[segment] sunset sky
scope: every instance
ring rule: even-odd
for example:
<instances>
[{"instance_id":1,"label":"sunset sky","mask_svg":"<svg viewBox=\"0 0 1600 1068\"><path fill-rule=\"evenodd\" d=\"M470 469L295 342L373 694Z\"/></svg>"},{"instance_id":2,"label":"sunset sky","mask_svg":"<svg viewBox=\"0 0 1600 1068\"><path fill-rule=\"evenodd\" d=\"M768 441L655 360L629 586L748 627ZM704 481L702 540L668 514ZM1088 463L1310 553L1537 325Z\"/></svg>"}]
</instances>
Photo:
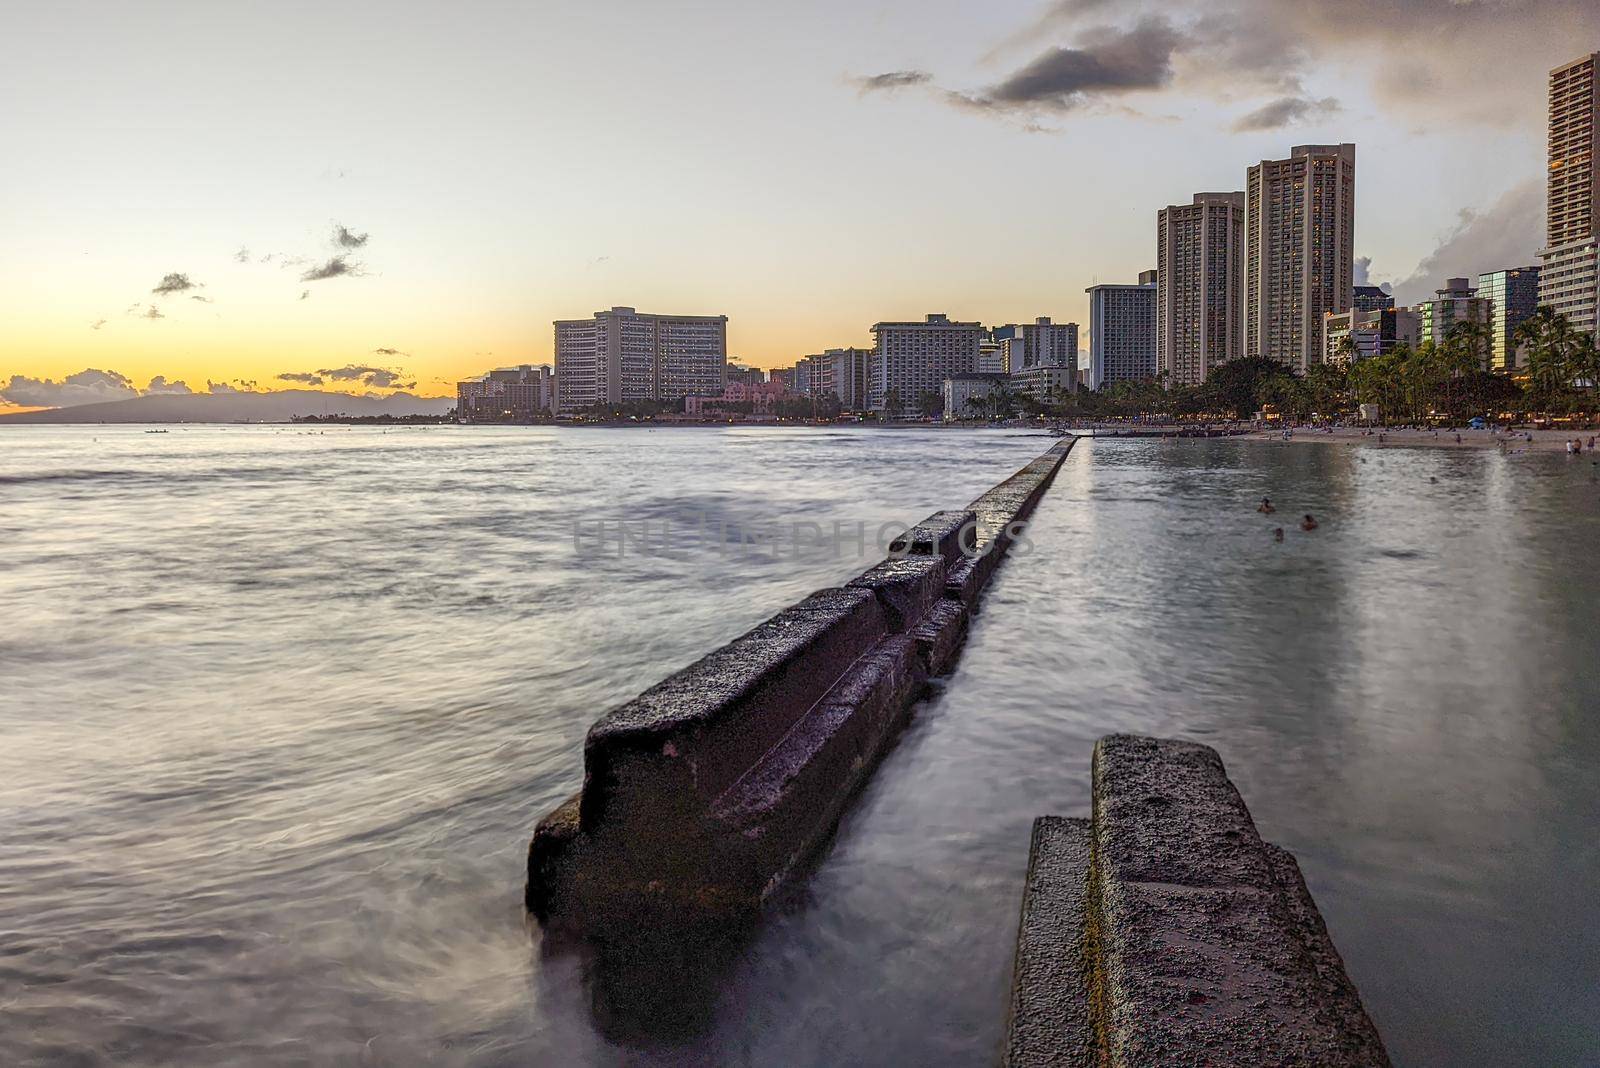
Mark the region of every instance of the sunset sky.
<instances>
[{"instance_id":1,"label":"sunset sky","mask_svg":"<svg viewBox=\"0 0 1600 1068\"><path fill-rule=\"evenodd\" d=\"M623 303L648 311L728 315L731 354L760 366L786 365L805 352L868 341L872 322L939 311L992 324L1046 315L1085 323L1085 286L1127 280L1153 264L1155 210L1202 190L1242 189L1246 165L1300 143L1358 143L1357 254L1409 301L1446 276L1535 262L1542 218L1545 71L1600 46L1600 5L1588 0L1111 3L1107 0L729 2L307 3L63 3L6 5L0 17L0 287L0 405L49 403L64 378L89 368L118 374L142 390L151 379L272 389L320 378L325 388L399 388L435 395L492 366L551 359L552 321Z\"/></svg>"}]
</instances>

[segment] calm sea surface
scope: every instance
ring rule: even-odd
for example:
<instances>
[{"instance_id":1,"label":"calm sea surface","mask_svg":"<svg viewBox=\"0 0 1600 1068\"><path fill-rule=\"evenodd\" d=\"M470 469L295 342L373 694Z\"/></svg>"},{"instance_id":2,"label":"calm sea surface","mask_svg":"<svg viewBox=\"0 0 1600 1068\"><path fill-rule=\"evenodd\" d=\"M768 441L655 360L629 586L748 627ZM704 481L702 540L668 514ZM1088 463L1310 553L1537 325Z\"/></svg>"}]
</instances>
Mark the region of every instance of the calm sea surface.
<instances>
[{"instance_id":1,"label":"calm sea surface","mask_svg":"<svg viewBox=\"0 0 1600 1068\"><path fill-rule=\"evenodd\" d=\"M579 785L583 731L597 715L789 603L870 563L877 525L962 504L1051 444L1039 435L956 431L413 429L3 427L0 451L0 1064L959 1065L991 1063L999 1046L1030 820L1041 813L1086 814L1092 740L1114 729L1187 736L1218 747L1267 837L1294 851L1369 1009L1400 1065L1600 1064L1600 469L1586 457L1252 442L1081 441L1035 515L1032 556L1012 558L991 588L957 674L920 708L808 880L723 954L618 968L544 941L522 914L525 848L536 819ZM791 540L792 523L842 524L842 554ZM599 522L635 524L623 550ZM1292 521L1309 510L1323 527L1303 535ZM856 559L855 524L865 524L869 559ZM1262 494L1281 503L1277 517L1254 513Z\"/></svg>"}]
</instances>

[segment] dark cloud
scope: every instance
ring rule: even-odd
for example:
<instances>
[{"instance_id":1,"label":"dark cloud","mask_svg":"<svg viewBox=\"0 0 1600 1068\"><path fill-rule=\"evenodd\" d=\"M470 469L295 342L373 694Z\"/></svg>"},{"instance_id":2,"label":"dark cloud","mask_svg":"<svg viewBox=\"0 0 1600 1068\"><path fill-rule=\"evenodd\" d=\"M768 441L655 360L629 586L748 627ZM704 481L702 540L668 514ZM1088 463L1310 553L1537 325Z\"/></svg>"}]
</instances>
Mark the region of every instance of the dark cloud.
<instances>
[{"instance_id":1,"label":"dark cloud","mask_svg":"<svg viewBox=\"0 0 1600 1068\"><path fill-rule=\"evenodd\" d=\"M1432 116L1443 101L1464 121L1481 125L1527 124L1542 121L1543 71L1574 58L1600 36L1600 5L1590 0L1323 0L1313 3L1254 0L1060 0L1030 22L1010 30L980 61L1012 65L1012 72L987 89L939 91L951 103L1014 121L1014 114L1065 113L1085 105L1106 104L1135 93L1178 92L1249 112L1237 122L1240 131L1269 130L1332 111L1332 105L1315 83L1319 76L1366 83L1385 111ZM1418 40L1447 40L1450 49L1417 48ZM1486 70L1519 72L1513 77L1483 77Z\"/></svg>"},{"instance_id":2,"label":"dark cloud","mask_svg":"<svg viewBox=\"0 0 1600 1068\"><path fill-rule=\"evenodd\" d=\"M130 399L137 396L139 392L130 379L117 372L90 368L67 376L60 381L13 375L8 383L0 384L0 401L23 407L68 407L83 404Z\"/></svg>"},{"instance_id":3,"label":"dark cloud","mask_svg":"<svg viewBox=\"0 0 1600 1068\"><path fill-rule=\"evenodd\" d=\"M397 356L409 356L409 354L393 348L378 348L373 350L374 354L392 357Z\"/></svg>"},{"instance_id":4,"label":"dark cloud","mask_svg":"<svg viewBox=\"0 0 1600 1068\"><path fill-rule=\"evenodd\" d=\"M321 280L343 276L356 276L360 274L360 265L350 260L346 254L340 254L329 259L326 263L312 268L301 275L301 281L312 281Z\"/></svg>"},{"instance_id":5,"label":"dark cloud","mask_svg":"<svg viewBox=\"0 0 1600 1068\"><path fill-rule=\"evenodd\" d=\"M355 233L343 225L335 224L333 234L333 244L337 247L347 249L356 249L366 245L370 235L366 233Z\"/></svg>"},{"instance_id":6,"label":"dark cloud","mask_svg":"<svg viewBox=\"0 0 1600 1068\"><path fill-rule=\"evenodd\" d=\"M1275 130L1289 125L1326 116L1341 111L1341 104L1331 96L1320 100L1296 97L1283 97L1272 101L1240 117L1232 126L1233 132L1249 132Z\"/></svg>"},{"instance_id":7,"label":"dark cloud","mask_svg":"<svg viewBox=\"0 0 1600 1068\"><path fill-rule=\"evenodd\" d=\"M214 299L201 295L196 294L190 296L190 300L206 303L214 303Z\"/></svg>"},{"instance_id":8,"label":"dark cloud","mask_svg":"<svg viewBox=\"0 0 1600 1068\"><path fill-rule=\"evenodd\" d=\"M405 376L403 371L389 368L352 364L338 369L320 369L315 373L331 381L341 381L358 382L370 387L382 389L392 389L397 387Z\"/></svg>"},{"instance_id":9,"label":"dark cloud","mask_svg":"<svg viewBox=\"0 0 1600 1068\"><path fill-rule=\"evenodd\" d=\"M901 70L882 73L875 75L857 77L852 80L862 94L877 92L884 92L923 85L932 81L932 75L927 72L919 70Z\"/></svg>"},{"instance_id":10,"label":"dark cloud","mask_svg":"<svg viewBox=\"0 0 1600 1068\"><path fill-rule=\"evenodd\" d=\"M143 392L148 395L169 395L190 394L194 391L183 381L169 381L164 376L156 375L149 383Z\"/></svg>"},{"instance_id":11,"label":"dark cloud","mask_svg":"<svg viewBox=\"0 0 1600 1068\"><path fill-rule=\"evenodd\" d=\"M1393 286L1397 302L1405 306L1430 297L1450 277L1466 276L1475 280L1478 273L1538 263L1537 244L1544 230L1544 194L1541 181L1531 180L1512 188L1486 209L1462 209L1455 226L1443 236L1435 249L1423 258L1411 275Z\"/></svg>"},{"instance_id":12,"label":"dark cloud","mask_svg":"<svg viewBox=\"0 0 1600 1068\"><path fill-rule=\"evenodd\" d=\"M192 282L187 273L168 273L158 285L151 290L152 294L163 296L182 292L199 287L199 284Z\"/></svg>"},{"instance_id":13,"label":"dark cloud","mask_svg":"<svg viewBox=\"0 0 1600 1068\"><path fill-rule=\"evenodd\" d=\"M1103 29L1086 34L1078 47L1053 47L990 89L963 97L968 103L987 108L1041 108L1067 111L1094 98L1161 88L1173 79L1173 55L1187 44L1184 35L1164 18L1146 17L1127 30Z\"/></svg>"},{"instance_id":14,"label":"dark cloud","mask_svg":"<svg viewBox=\"0 0 1600 1068\"><path fill-rule=\"evenodd\" d=\"M207 392L219 395L232 395L255 392L257 383L250 380L235 380L231 383L227 382L214 382L207 380Z\"/></svg>"},{"instance_id":15,"label":"dark cloud","mask_svg":"<svg viewBox=\"0 0 1600 1068\"><path fill-rule=\"evenodd\" d=\"M300 383L313 386L321 386L325 381L321 376L311 373L303 373L285 372L275 376L280 380Z\"/></svg>"},{"instance_id":16,"label":"dark cloud","mask_svg":"<svg viewBox=\"0 0 1600 1068\"><path fill-rule=\"evenodd\" d=\"M303 301L309 298L310 294L310 290L303 290L299 298L299 300Z\"/></svg>"}]
</instances>

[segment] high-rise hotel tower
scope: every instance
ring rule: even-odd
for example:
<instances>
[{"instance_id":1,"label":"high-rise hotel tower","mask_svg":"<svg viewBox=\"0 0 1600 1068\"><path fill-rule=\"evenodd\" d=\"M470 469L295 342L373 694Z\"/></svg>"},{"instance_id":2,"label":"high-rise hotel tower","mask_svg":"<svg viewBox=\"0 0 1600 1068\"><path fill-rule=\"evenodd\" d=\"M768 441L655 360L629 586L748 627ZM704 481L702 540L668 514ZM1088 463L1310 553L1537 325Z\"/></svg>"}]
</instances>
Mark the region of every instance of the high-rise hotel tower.
<instances>
[{"instance_id":1,"label":"high-rise hotel tower","mask_svg":"<svg viewBox=\"0 0 1600 1068\"><path fill-rule=\"evenodd\" d=\"M1597 291L1600 285L1600 246L1597 242L1600 211L1600 133L1600 80L1597 76L1600 53L1593 53L1549 72L1547 212L1546 247L1540 252L1539 302L1565 315L1576 329L1593 332L1597 325Z\"/></svg>"},{"instance_id":2,"label":"high-rise hotel tower","mask_svg":"<svg viewBox=\"0 0 1600 1068\"><path fill-rule=\"evenodd\" d=\"M639 313L627 306L596 312L591 319L554 322L556 375L559 412L579 411L596 404L617 404L642 401L675 401L690 395L716 395L725 387L727 369L726 316L678 316Z\"/></svg>"},{"instance_id":3,"label":"high-rise hotel tower","mask_svg":"<svg viewBox=\"0 0 1600 1068\"><path fill-rule=\"evenodd\" d=\"M1351 309L1353 298L1355 175L1355 144L1294 146L1288 159L1262 161L1247 171L1245 263L1245 355L1278 359L1302 373L1321 360L1323 315Z\"/></svg>"},{"instance_id":4,"label":"high-rise hotel tower","mask_svg":"<svg viewBox=\"0 0 1600 1068\"><path fill-rule=\"evenodd\" d=\"M1192 204L1167 206L1158 212L1157 258L1157 367L1168 385L1201 385L1213 367L1243 355L1243 275L1246 204L1244 192L1195 193Z\"/></svg>"}]
</instances>

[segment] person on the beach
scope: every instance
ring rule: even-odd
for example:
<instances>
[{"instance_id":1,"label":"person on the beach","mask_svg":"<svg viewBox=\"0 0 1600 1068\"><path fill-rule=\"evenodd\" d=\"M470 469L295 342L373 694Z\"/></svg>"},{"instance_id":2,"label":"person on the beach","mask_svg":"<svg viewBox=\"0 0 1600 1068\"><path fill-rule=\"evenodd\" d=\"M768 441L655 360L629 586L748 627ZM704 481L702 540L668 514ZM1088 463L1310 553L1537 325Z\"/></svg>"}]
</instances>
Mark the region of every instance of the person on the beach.
<instances>
[{"instance_id":1,"label":"person on the beach","mask_svg":"<svg viewBox=\"0 0 1600 1068\"><path fill-rule=\"evenodd\" d=\"M1455 434L1455 444L1462 444L1462 438L1459 432Z\"/></svg>"},{"instance_id":2,"label":"person on the beach","mask_svg":"<svg viewBox=\"0 0 1600 1068\"><path fill-rule=\"evenodd\" d=\"M1300 524L1301 529L1308 532L1317 529L1318 524L1313 515L1308 513L1303 518Z\"/></svg>"},{"instance_id":3,"label":"person on the beach","mask_svg":"<svg viewBox=\"0 0 1600 1068\"><path fill-rule=\"evenodd\" d=\"M1269 498L1263 497L1260 504L1257 509L1259 513L1266 514L1270 514L1274 512L1275 508L1271 503Z\"/></svg>"}]
</instances>

